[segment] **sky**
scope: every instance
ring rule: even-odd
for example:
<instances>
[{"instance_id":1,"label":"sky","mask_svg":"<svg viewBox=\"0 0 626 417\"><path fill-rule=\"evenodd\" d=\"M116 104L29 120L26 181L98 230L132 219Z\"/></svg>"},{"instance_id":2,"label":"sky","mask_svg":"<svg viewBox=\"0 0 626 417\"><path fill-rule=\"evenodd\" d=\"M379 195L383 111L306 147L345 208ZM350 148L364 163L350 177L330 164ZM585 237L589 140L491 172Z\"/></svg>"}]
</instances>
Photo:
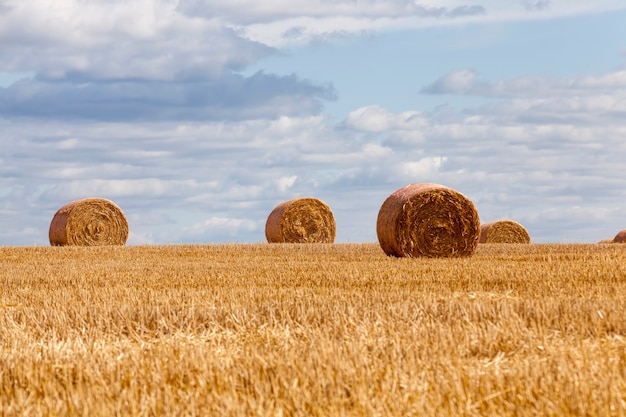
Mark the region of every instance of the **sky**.
<instances>
[{"instance_id":1,"label":"sky","mask_svg":"<svg viewBox=\"0 0 626 417\"><path fill-rule=\"evenodd\" d=\"M473 201L482 222L511 219L524 225L534 243L595 242L612 237L626 226L626 29L626 3L622 0L412 0L27 0L0 0L0 246L49 245L48 230L55 212L67 202L86 197L110 198L124 211L130 226L128 245L198 243L264 243L267 215L282 201L311 196L326 202L335 215L338 243L376 242L376 219L382 203L394 191L410 183L435 182L454 189Z\"/></svg>"}]
</instances>

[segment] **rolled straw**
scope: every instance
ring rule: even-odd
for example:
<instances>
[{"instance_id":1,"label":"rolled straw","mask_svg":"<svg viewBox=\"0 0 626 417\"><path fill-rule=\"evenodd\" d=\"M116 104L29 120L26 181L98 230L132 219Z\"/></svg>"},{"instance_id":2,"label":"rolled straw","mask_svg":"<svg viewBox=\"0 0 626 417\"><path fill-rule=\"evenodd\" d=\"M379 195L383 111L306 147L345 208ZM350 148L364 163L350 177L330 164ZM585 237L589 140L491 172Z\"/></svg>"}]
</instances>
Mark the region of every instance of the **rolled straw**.
<instances>
[{"instance_id":1,"label":"rolled straw","mask_svg":"<svg viewBox=\"0 0 626 417\"><path fill-rule=\"evenodd\" d=\"M270 214L267 219L265 232L268 243L333 243L336 235L336 223L331 209L319 199L313 198L297 198L280 203Z\"/></svg>"},{"instance_id":2,"label":"rolled straw","mask_svg":"<svg viewBox=\"0 0 626 417\"><path fill-rule=\"evenodd\" d=\"M619 231L613 239L612 242L615 243L626 243L626 229L623 229Z\"/></svg>"},{"instance_id":3,"label":"rolled straw","mask_svg":"<svg viewBox=\"0 0 626 417\"><path fill-rule=\"evenodd\" d=\"M399 257L458 257L472 255L477 247L480 228L479 216L472 202L457 191L442 185L430 183L415 183L402 188L391 194L381 206L377 221L377 233L380 246L386 254Z\"/></svg>"},{"instance_id":4,"label":"rolled straw","mask_svg":"<svg viewBox=\"0 0 626 417\"><path fill-rule=\"evenodd\" d=\"M529 234L525 228L520 224L514 221L505 219L481 224L480 231L479 243L519 243L528 244L532 242Z\"/></svg>"},{"instance_id":5,"label":"rolled straw","mask_svg":"<svg viewBox=\"0 0 626 417\"><path fill-rule=\"evenodd\" d=\"M52 246L63 246L67 245L78 246L125 245L129 232L128 222L123 212L116 204L109 200L100 198L86 198L67 203L57 211L51 222L49 232L49 239Z\"/></svg>"}]
</instances>

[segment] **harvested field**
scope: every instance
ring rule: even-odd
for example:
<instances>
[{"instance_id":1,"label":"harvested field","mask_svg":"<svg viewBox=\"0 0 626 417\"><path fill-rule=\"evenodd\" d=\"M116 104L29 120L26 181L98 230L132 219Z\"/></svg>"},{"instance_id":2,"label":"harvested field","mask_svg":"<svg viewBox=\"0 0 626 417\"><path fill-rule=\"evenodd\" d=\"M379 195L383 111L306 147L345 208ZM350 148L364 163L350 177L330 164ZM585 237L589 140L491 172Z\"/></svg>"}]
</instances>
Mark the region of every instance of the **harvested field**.
<instances>
[{"instance_id":1,"label":"harvested field","mask_svg":"<svg viewBox=\"0 0 626 417\"><path fill-rule=\"evenodd\" d=\"M398 258L385 256L378 244L285 244L63 247L0 247L0 409L4 416L33 415L109 415L343 416L483 416L621 416L626 415L626 245L575 244L479 245L473 256L457 258Z\"/></svg>"}]
</instances>

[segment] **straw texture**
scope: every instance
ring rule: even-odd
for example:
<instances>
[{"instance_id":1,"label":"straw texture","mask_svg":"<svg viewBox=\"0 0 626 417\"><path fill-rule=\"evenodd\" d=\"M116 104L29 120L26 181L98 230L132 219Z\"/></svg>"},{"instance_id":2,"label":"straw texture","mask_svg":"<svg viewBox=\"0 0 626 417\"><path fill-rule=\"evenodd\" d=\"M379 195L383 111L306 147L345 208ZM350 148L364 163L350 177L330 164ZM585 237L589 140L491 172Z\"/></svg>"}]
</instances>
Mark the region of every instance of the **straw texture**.
<instances>
[{"instance_id":1,"label":"straw texture","mask_svg":"<svg viewBox=\"0 0 626 417\"><path fill-rule=\"evenodd\" d=\"M479 217L473 203L459 192L442 185L430 183L415 183L402 188L391 194L381 206L377 221L377 233L380 246L386 254L399 257L457 257L473 255L478 243L480 228Z\"/></svg>"},{"instance_id":2,"label":"straw texture","mask_svg":"<svg viewBox=\"0 0 626 417\"><path fill-rule=\"evenodd\" d=\"M531 240L530 236L526 229L519 223L511 220L505 219L486 223L481 225L479 241L481 243L515 243L530 244Z\"/></svg>"},{"instance_id":3,"label":"straw texture","mask_svg":"<svg viewBox=\"0 0 626 417\"><path fill-rule=\"evenodd\" d=\"M100 198L85 198L68 203L59 209L54 216L50 225L49 239L52 246L89 246L122 245L126 243L129 232L128 222L123 212L116 204L109 200Z\"/></svg>"},{"instance_id":4,"label":"straw texture","mask_svg":"<svg viewBox=\"0 0 626 417\"><path fill-rule=\"evenodd\" d=\"M266 224L265 232L268 243L333 243L336 235L336 223L331 209L321 200L314 198L297 198L280 203L269 215Z\"/></svg>"}]
</instances>

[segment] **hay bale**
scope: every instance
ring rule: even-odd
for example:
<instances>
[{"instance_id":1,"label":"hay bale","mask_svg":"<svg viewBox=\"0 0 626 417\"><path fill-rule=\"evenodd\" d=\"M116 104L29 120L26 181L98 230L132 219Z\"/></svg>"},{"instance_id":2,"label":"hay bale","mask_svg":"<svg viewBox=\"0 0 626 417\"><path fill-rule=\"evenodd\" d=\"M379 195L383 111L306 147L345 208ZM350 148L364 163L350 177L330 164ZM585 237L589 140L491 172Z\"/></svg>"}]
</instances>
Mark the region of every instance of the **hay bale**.
<instances>
[{"instance_id":1,"label":"hay bale","mask_svg":"<svg viewBox=\"0 0 626 417\"><path fill-rule=\"evenodd\" d=\"M467 198L453 189L438 184L428 183L411 184L392 193L381 206L377 221L377 233L380 246L386 254L401 257L458 257L472 255L477 247L480 227L479 217L473 203Z\"/></svg>"},{"instance_id":2,"label":"hay bale","mask_svg":"<svg viewBox=\"0 0 626 417\"><path fill-rule=\"evenodd\" d=\"M531 240L530 236L526 229L520 224L514 221L505 219L486 223L481 225L480 232L479 243L515 243L530 244Z\"/></svg>"},{"instance_id":3,"label":"hay bale","mask_svg":"<svg viewBox=\"0 0 626 417\"><path fill-rule=\"evenodd\" d=\"M596 243L601 244L610 244L614 243L614 239L612 238L607 238L609 239L604 239Z\"/></svg>"},{"instance_id":4,"label":"hay bale","mask_svg":"<svg viewBox=\"0 0 626 417\"><path fill-rule=\"evenodd\" d=\"M333 243L336 235L336 223L331 209L323 202L315 198L297 198L280 203L269 215L266 224L265 232L268 243Z\"/></svg>"},{"instance_id":5,"label":"hay bale","mask_svg":"<svg viewBox=\"0 0 626 417\"><path fill-rule=\"evenodd\" d=\"M619 231L613 239L612 242L615 243L626 243L626 229L623 229Z\"/></svg>"},{"instance_id":6,"label":"hay bale","mask_svg":"<svg viewBox=\"0 0 626 417\"><path fill-rule=\"evenodd\" d=\"M123 212L116 204L109 200L100 198L86 198L67 203L57 211L52 220L49 231L49 239L52 246L92 246L115 245L125 245L129 232L128 222Z\"/></svg>"}]
</instances>

